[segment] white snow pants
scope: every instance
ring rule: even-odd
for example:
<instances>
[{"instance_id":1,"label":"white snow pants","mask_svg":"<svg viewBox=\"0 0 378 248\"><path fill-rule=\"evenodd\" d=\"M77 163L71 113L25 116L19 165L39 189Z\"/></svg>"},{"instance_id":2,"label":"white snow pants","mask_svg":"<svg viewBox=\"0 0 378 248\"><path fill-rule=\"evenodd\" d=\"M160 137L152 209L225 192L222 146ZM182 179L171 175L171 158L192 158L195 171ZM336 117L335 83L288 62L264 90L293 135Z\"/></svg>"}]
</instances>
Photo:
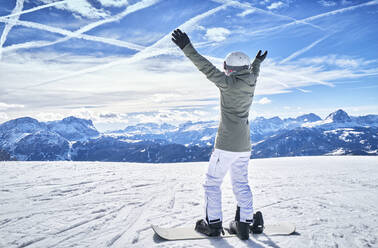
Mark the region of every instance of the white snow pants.
<instances>
[{"instance_id":1,"label":"white snow pants","mask_svg":"<svg viewBox=\"0 0 378 248\"><path fill-rule=\"evenodd\" d=\"M212 152L210 159L204 187L205 193L205 198L206 218L209 223L214 223L222 221L222 214L221 191L220 187L224 177L228 170L230 169L230 175L234 194L236 198L238 206L240 207L240 222L252 222L253 218L253 204L252 193L248 184L248 166L251 152L233 152L216 149Z\"/></svg>"}]
</instances>

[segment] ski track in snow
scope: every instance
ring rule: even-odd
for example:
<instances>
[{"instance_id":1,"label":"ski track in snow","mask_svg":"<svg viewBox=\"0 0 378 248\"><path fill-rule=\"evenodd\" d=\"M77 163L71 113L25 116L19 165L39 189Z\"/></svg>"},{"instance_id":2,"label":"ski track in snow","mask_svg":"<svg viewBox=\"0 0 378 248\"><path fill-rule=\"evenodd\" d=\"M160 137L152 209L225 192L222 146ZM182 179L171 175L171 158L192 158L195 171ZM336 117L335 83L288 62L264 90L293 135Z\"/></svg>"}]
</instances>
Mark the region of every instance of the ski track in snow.
<instances>
[{"instance_id":1,"label":"ski track in snow","mask_svg":"<svg viewBox=\"0 0 378 248\"><path fill-rule=\"evenodd\" d=\"M164 241L155 235L149 225L154 224L169 227L194 225L195 221L203 217L203 192L202 185L208 163L147 164L88 162L0 162L0 247L182 247L378 247L378 157L344 156L340 157L301 157L251 160L249 171L250 184L254 194L254 203L255 211L262 210L266 224L282 221L291 221L297 225L297 235L287 236L253 236L250 240L243 242L236 238L183 241ZM223 197L223 210L225 227L233 218L236 205L228 175L222 185Z\"/></svg>"}]
</instances>

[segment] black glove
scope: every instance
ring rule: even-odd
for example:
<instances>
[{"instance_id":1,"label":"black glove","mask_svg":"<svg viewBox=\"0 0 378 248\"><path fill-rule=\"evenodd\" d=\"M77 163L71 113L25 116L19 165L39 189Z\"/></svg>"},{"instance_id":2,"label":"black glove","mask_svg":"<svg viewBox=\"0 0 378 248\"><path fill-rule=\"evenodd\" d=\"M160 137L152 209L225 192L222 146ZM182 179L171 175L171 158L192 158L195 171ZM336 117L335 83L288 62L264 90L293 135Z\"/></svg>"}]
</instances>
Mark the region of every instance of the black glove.
<instances>
[{"instance_id":1,"label":"black glove","mask_svg":"<svg viewBox=\"0 0 378 248\"><path fill-rule=\"evenodd\" d=\"M261 62L264 61L265 57L266 59L267 53L269 51L265 51L264 54L261 55L262 51L260 49L258 53L257 52L256 58L260 60Z\"/></svg>"},{"instance_id":2,"label":"black glove","mask_svg":"<svg viewBox=\"0 0 378 248\"><path fill-rule=\"evenodd\" d=\"M188 44L190 43L190 39L189 38L185 32L183 33L180 29L176 29L172 34L172 40L176 45L182 49Z\"/></svg>"}]
</instances>

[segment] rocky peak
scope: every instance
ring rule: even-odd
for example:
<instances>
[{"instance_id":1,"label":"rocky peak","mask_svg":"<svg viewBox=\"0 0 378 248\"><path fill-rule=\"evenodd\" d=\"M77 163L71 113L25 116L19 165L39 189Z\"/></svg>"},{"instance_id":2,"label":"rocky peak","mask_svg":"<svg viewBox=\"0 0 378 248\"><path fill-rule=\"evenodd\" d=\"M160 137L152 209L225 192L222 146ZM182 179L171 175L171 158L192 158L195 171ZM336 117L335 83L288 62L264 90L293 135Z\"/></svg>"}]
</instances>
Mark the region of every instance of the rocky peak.
<instances>
[{"instance_id":1,"label":"rocky peak","mask_svg":"<svg viewBox=\"0 0 378 248\"><path fill-rule=\"evenodd\" d=\"M351 118L349 116L344 110L340 109L330 114L326 117L326 120L331 120L336 123L340 123L351 122Z\"/></svg>"}]
</instances>

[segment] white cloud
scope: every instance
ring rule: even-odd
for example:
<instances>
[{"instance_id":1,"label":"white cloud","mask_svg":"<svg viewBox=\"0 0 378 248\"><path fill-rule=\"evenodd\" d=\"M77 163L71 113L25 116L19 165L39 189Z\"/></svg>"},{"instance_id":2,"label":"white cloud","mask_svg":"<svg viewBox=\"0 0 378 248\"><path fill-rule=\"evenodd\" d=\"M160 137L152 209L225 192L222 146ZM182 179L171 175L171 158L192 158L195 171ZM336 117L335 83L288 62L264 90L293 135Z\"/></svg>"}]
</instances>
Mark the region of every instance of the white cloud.
<instances>
[{"instance_id":1,"label":"white cloud","mask_svg":"<svg viewBox=\"0 0 378 248\"><path fill-rule=\"evenodd\" d=\"M77 117L85 119L89 119L93 121L98 121L100 120L105 121L103 120L109 121L109 118L105 118L100 116L109 113L102 113L102 111L91 110L89 109L84 108L80 108L78 109L73 109L71 112L72 115ZM111 117L110 121L112 119Z\"/></svg>"},{"instance_id":2,"label":"white cloud","mask_svg":"<svg viewBox=\"0 0 378 248\"><path fill-rule=\"evenodd\" d=\"M308 93L312 91L311 90L307 90L299 88L296 89L304 93Z\"/></svg>"},{"instance_id":3,"label":"white cloud","mask_svg":"<svg viewBox=\"0 0 378 248\"><path fill-rule=\"evenodd\" d=\"M237 15L237 16L242 17L244 17L255 12L255 10L253 9L247 9L242 12L238 14Z\"/></svg>"},{"instance_id":4,"label":"white cloud","mask_svg":"<svg viewBox=\"0 0 378 248\"><path fill-rule=\"evenodd\" d=\"M318 3L325 7L331 7L336 5L336 2L335 1L331 1L321 0L319 1L318 2Z\"/></svg>"},{"instance_id":5,"label":"white cloud","mask_svg":"<svg viewBox=\"0 0 378 248\"><path fill-rule=\"evenodd\" d=\"M4 122L9 120L10 119L8 115L6 115L8 114L4 112L0 112L0 124Z\"/></svg>"},{"instance_id":6,"label":"white cloud","mask_svg":"<svg viewBox=\"0 0 378 248\"><path fill-rule=\"evenodd\" d=\"M350 67L354 67L354 68L359 66L358 62L356 60L350 59L335 59L335 60L331 62L332 64L332 62L336 65L343 68Z\"/></svg>"},{"instance_id":7,"label":"white cloud","mask_svg":"<svg viewBox=\"0 0 378 248\"><path fill-rule=\"evenodd\" d=\"M9 104L2 102L0 102L0 110L6 110L12 108L24 108L25 106L21 104Z\"/></svg>"},{"instance_id":8,"label":"white cloud","mask_svg":"<svg viewBox=\"0 0 378 248\"><path fill-rule=\"evenodd\" d=\"M347 5L352 4L352 1L344 0L342 0L341 3L343 5Z\"/></svg>"},{"instance_id":9,"label":"white cloud","mask_svg":"<svg viewBox=\"0 0 378 248\"><path fill-rule=\"evenodd\" d=\"M255 103L259 104L263 104L262 105L268 104L272 102L269 98L265 97L264 97Z\"/></svg>"},{"instance_id":10,"label":"white cloud","mask_svg":"<svg viewBox=\"0 0 378 248\"><path fill-rule=\"evenodd\" d=\"M66 0L65 3L53 6L56 8L69 11L79 15L82 17L84 17L92 19L103 18L108 16L110 14L106 12L107 11L101 9L97 9L91 6L91 5L88 1L84 0ZM39 0L45 4L49 4L55 2L54 0Z\"/></svg>"},{"instance_id":11,"label":"white cloud","mask_svg":"<svg viewBox=\"0 0 378 248\"><path fill-rule=\"evenodd\" d=\"M270 10L277 9L283 7L284 5L284 3L280 1L276 2L274 2L268 6L266 7Z\"/></svg>"},{"instance_id":12,"label":"white cloud","mask_svg":"<svg viewBox=\"0 0 378 248\"><path fill-rule=\"evenodd\" d=\"M218 28L211 28L207 29L206 34L205 33L206 38L210 41L214 41L219 42L225 40L227 37L231 32L231 31L225 28L221 27L216 27Z\"/></svg>"},{"instance_id":13,"label":"white cloud","mask_svg":"<svg viewBox=\"0 0 378 248\"><path fill-rule=\"evenodd\" d=\"M355 68L367 66L378 62L377 60L365 60L361 58L354 58L342 55L331 54L327 56L312 57L310 58L305 58L298 60L298 64L299 63L307 65L313 64L314 66L315 64L322 65L327 65L336 66L340 68Z\"/></svg>"},{"instance_id":14,"label":"white cloud","mask_svg":"<svg viewBox=\"0 0 378 248\"><path fill-rule=\"evenodd\" d=\"M68 116L70 116L69 114L65 115L63 113L53 112L39 112L32 117L35 118L39 121L45 122L50 121L60 120Z\"/></svg>"},{"instance_id":15,"label":"white cloud","mask_svg":"<svg viewBox=\"0 0 378 248\"><path fill-rule=\"evenodd\" d=\"M102 5L106 7L120 7L128 5L128 0L99 0Z\"/></svg>"},{"instance_id":16,"label":"white cloud","mask_svg":"<svg viewBox=\"0 0 378 248\"><path fill-rule=\"evenodd\" d=\"M127 124L132 124L140 122L167 122L173 124L191 120L196 121L216 119L219 101L217 88L210 82L184 57L175 57L168 60L164 57L158 57L151 59L146 59L130 64L125 64L68 79L61 83L44 86L41 92L39 88L3 94L7 103L17 102L28 107L13 109L8 114L9 119L34 113L39 113L36 118L43 121L60 119L70 115L93 120L103 130L120 128ZM256 96L287 93L293 90L300 90L304 87L316 84L325 84L332 85L330 81L353 77L364 77L363 72L357 68L333 69L326 69L321 66L296 63L281 65L271 59L266 59L257 82ZM90 57L80 59L70 56L59 58L53 63L43 62L48 54L33 54L32 58L24 57L17 59L25 62L11 65L7 62L0 62L0 75L4 75L4 81L10 83L1 90L13 87L28 79L19 76L28 75L35 80L52 77L55 73L62 74L84 66L80 63L104 63L105 59ZM271 99L264 97L254 103L270 107ZM222 59L207 58L220 68ZM79 108L86 105L99 105L95 108ZM134 116L126 113L142 112ZM161 65L153 70L150 66ZM67 61L75 62L67 65ZM72 105L80 106L72 109ZM193 110L194 106L199 109ZM216 100L206 100L210 98Z\"/></svg>"},{"instance_id":17,"label":"white cloud","mask_svg":"<svg viewBox=\"0 0 378 248\"><path fill-rule=\"evenodd\" d=\"M265 5L269 3L271 0L263 0L259 2L261 5Z\"/></svg>"},{"instance_id":18,"label":"white cloud","mask_svg":"<svg viewBox=\"0 0 378 248\"><path fill-rule=\"evenodd\" d=\"M191 106L212 106L217 105L218 92L215 86L210 82L184 57L170 57L160 56L148 59L136 60L130 64L121 64L88 74L83 74L68 78L62 83L48 84L43 86L44 91L39 91L40 87L25 87L27 82L31 85L46 78L52 78L58 75L65 75L80 68L84 68L89 65L102 64L112 60L119 60L119 58L76 57L68 55L61 58L57 57L53 63L44 60L52 54L33 54L29 56L12 56L15 61L0 62L0 74L4 80L4 84L2 88L4 102L10 103L17 102L17 105L5 105L9 107L20 107L12 110L12 114L29 111L46 112L56 110L64 115L77 114L81 117L96 119L106 119L91 113L120 113L140 111L155 111L174 108L184 105ZM311 64L312 58L287 64L279 64L270 58L266 60L257 83L256 95L282 94L295 90L306 91L301 88L309 86L319 84L333 87L332 81L339 81L343 79L358 78L378 73L378 69L366 69L357 67L338 68L334 69L321 66L322 61L328 61L326 57L312 59L319 64ZM95 110L86 108L74 113L69 112L74 106L95 106ZM220 68L224 59L205 56ZM267 104L271 100L262 98L258 103ZM15 85L21 85L26 88L17 90ZM341 64L336 56L335 63ZM28 108L21 108L22 104ZM205 100L209 98L216 100Z\"/></svg>"},{"instance_id":19,"label":"white cloud","mask_svg":"<svg viewBox=\"0 0 378 248\"><path fill-rule=\"evenodd\" d=\"M154 94L151 96L151 100L154 102L159 103L167 101L178 100L179 100L183 97L182 96L181 94L165 93L156 93L158 94Z\"/></svg>"},{"instance_id":20,"label":"white cloud","mask_svg":"<svg viewBox=\"0 0 378 248\"><path fill-rule=\"evenodd\" d=\"M78 109L73 109L65 113L49 112L41 112L33 116L40 121L46 122L49 121L60 120L68 116L74 116L79 118L88 119L92 120L93 122L110 123L128 123L128 120L126 119L127 115L125 114L114 113L105 111L93 110L85 108L76 108Z\"/></svg>"},{"instance_id":21,"label":"white cloud","mask_svg":"<svg viewBox=\"0 0 378 248\"><path fill-rule=\"evenodd\" d=\"M177 124L190 121L195 122L199 121L203 121L218 120L217 112L210 113L207 111L200 110L182 109L170 109L168 110L161 110L154 112L139 113L137 114L130 113L127 117L131 123L145 123L149 122L156 123L164 123Z\"/></svg>"}]
</instances>

